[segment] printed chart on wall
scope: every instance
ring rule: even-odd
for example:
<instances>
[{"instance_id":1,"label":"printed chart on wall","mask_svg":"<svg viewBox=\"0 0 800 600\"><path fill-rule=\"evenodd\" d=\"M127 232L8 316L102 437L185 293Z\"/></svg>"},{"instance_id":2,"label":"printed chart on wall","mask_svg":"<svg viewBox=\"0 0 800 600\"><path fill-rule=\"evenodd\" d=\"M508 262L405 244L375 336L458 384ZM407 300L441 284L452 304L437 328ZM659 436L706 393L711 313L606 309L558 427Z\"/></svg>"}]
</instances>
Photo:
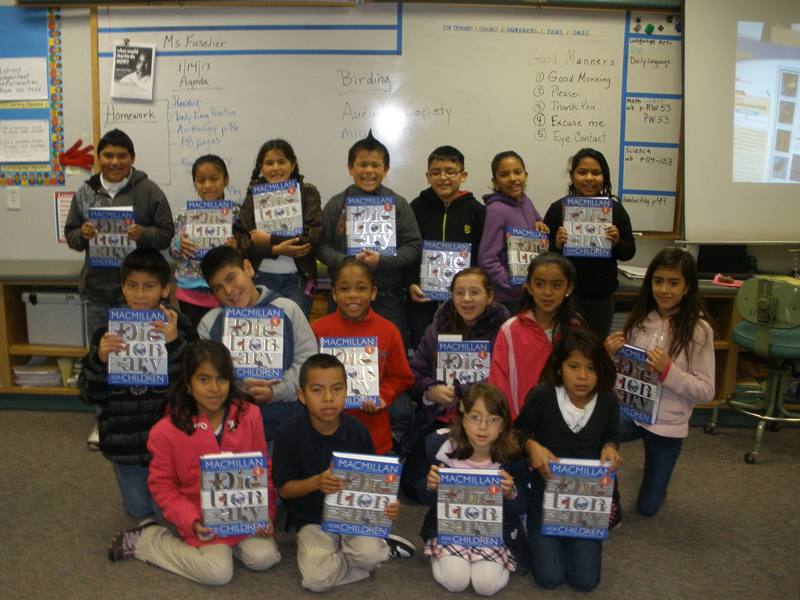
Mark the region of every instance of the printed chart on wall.
<instances>
[{"instance_id":1,"label":"printed chart on wall","mask_svg":"<svg viewBox=\"0 0 800 600\"><path fill-rule=\"evenodd\" d=\"M465 153L468 176L464 187L479 196L490 191L490 162L495 153L513 148L524 157L529 175L528 194L541 212L568 191L567 159L581 147L596 147L608 157L616 190L624 187L623 202L630 196L632 218L635 230L672 231L680 113L680 34L666 16L631 15L613 11L573 11L536 8L370 3L354 7L276 8L230 8L222 12L209 8L102 9L99 13L98 42L100 61L100 127L104 131L117 126L131 133L137 148L136 165L162 186L176 209L195 197L190 172L194 159L206 153L216 153L226 160L232 180L225 197L236 201L244 196L259 146L270 138L285 138L293 144L301 171L326 199L347 186L346 150L371 129L391 150L391 169L384 183L410 200L426 187L426 157L437 146L450 143ZM126 39L131 46L153 46L158 57L152 102L112 99L113 47Z\"/></svg>"},{"instance_id":2,"label":"printed chart on wall","mask_svg":"<svg viewBox=\"0 0 800 600\"><path fill-rule=\"evenodd\" d=\"M61 42L58 9L20 9L13 7L0 7L0 185L17 186L64 185L64 172L58 161L58 152L63 149L63 112L61 80Z\"/></svg>"}]
</instances>

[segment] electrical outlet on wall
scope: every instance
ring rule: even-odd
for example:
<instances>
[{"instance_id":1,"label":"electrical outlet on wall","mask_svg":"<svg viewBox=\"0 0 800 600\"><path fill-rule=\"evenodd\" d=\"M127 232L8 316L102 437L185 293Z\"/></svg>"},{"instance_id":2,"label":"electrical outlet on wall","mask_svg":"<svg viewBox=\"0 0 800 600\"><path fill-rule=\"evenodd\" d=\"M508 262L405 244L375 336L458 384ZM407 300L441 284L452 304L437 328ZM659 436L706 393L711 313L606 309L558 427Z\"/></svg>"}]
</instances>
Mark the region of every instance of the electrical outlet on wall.
<instances>
[{"instance_id":1,"label":"electrical outlet on wall","mask_svg":"<svg viewBox=\"0 0 800 600\"><path fill-rule=\"evenodd\" d=\"M7 210L21 210L21 189L18 187L7 187Z\"/></svg>"}]
</instances>

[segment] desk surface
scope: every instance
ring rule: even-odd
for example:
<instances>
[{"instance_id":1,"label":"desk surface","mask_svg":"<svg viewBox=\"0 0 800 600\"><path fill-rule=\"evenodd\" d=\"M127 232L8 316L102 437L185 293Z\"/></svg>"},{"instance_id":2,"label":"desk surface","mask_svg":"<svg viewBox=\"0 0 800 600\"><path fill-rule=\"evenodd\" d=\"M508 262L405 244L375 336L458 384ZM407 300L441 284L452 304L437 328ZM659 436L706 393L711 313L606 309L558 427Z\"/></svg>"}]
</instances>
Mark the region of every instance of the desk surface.
<instances>
[{"instance_id":1,"label":"desk surface","mask_svg":"<svg viewBox=\"0 0 800 600\"><path fill-rule=\"evenodd\" d=\"M0 264L0 281L58 281L65 280L78 281L83 262L80 261L16 260L18 261L2 260Z\"/></svg>"}]
</instances>

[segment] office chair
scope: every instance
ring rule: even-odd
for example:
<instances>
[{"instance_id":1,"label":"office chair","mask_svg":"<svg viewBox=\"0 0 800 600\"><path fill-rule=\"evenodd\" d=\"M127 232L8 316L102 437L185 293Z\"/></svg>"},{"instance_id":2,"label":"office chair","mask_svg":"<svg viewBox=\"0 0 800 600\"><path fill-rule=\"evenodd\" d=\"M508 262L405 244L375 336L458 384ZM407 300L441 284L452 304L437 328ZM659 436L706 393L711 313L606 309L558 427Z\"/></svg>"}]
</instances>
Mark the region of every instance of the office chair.
<instances>
[{"instance_id":1,"label":"office chair","mask_svg":"<svg viewBox=\"0 0 800 600\"><path fill-rule=\"evenodd\" d=\"M736 325L732 333L733 341L741 348L768 360L769 364L766 389L743 392L734 392L725 401L729 407L741 413L758 419L753 450L745 454L744 459L747 464L755 463L761 447L764 430L768 423L771 429L776 429L783 423L800 423L800 413L788 410L784 404L787 385L791 377L791 364L786 362L800 359L800 279L782 276L758 276L744 282L736 296L736 308L743 320ZM713 411L711 420L704 428L705 433L712 433L716 427L719 405Z\"/></svg>"}]
</instances>

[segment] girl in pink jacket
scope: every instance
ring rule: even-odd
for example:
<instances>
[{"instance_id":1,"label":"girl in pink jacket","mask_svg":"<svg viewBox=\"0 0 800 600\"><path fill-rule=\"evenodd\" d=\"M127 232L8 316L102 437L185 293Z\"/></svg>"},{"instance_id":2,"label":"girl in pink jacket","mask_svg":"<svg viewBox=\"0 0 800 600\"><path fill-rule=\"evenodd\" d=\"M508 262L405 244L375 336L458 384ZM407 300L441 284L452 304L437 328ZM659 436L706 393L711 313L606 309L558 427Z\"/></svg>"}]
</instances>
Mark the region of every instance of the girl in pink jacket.
<instances>
[{"instance_id":1,"label":"girl in pink jacket","mask_svg":"<svg viewBox=\"0 0 800 600\"><path fill-rule=\"evenodd\" d=\"M488 382L498 387L508 400L512 420L516 419L522 408L527 394L539 381L539 376L552 350L554 338L567 328L583 324L583 320L573 309L570 297L575 283L575 269L571 262L559 254L548 252L539 255L532 260L528 268L521 304L521 311L503 324L494 342Z\"/></svg>"},{"instance_id":2,"label":"girl in pink jacket","mask_svg":"<svg viewBox=\"0 0 800 600\"><path fill-rule=\"evenodd\" d=\"M151 430L147 446L152 458L149 469L148 486L165 519L177 529L180 538L151 519L143 521L136 528L118 533L112 541L107 554L112 561L135 557L196 581L210 585L225 585L232 579L234 556L252 570L263 571L278 563L281 557L272 535L277 496L273 484L261 414L234 385L233 363L227 348L219 342L197 341L186 350L183 379L175 384L168 415L161 419ZM204 525L200 502L200 457L208 454L258 452L266 458L268 489L269 525L250 536L216 537L213 530Z\"/></svg>"},{"instance_id":3,"label":"girl in pink jacket","mask_svg":"<svg viewBox=\"0 0 800 600\"><path fill-rule=\"evenodd\" d=\"M623 331L613 333L606 339L606 348L613 355L626 343L647 351L648 366L659 373L662 387L656 422L652 425L636 422L620 414L620 440L624 442L640 438L644 441L645 457L644 474L637 501L637 510L641 515L652 516L657 513L667 492L669 482L688 430L689 421L694 405L712 399L715 393L715 361L713 344L714 336L699 288L694 258L686 251L674 247L664 249L655 256L648 268L637 302L627 320Z\"/></svg>"}]
</instances>

